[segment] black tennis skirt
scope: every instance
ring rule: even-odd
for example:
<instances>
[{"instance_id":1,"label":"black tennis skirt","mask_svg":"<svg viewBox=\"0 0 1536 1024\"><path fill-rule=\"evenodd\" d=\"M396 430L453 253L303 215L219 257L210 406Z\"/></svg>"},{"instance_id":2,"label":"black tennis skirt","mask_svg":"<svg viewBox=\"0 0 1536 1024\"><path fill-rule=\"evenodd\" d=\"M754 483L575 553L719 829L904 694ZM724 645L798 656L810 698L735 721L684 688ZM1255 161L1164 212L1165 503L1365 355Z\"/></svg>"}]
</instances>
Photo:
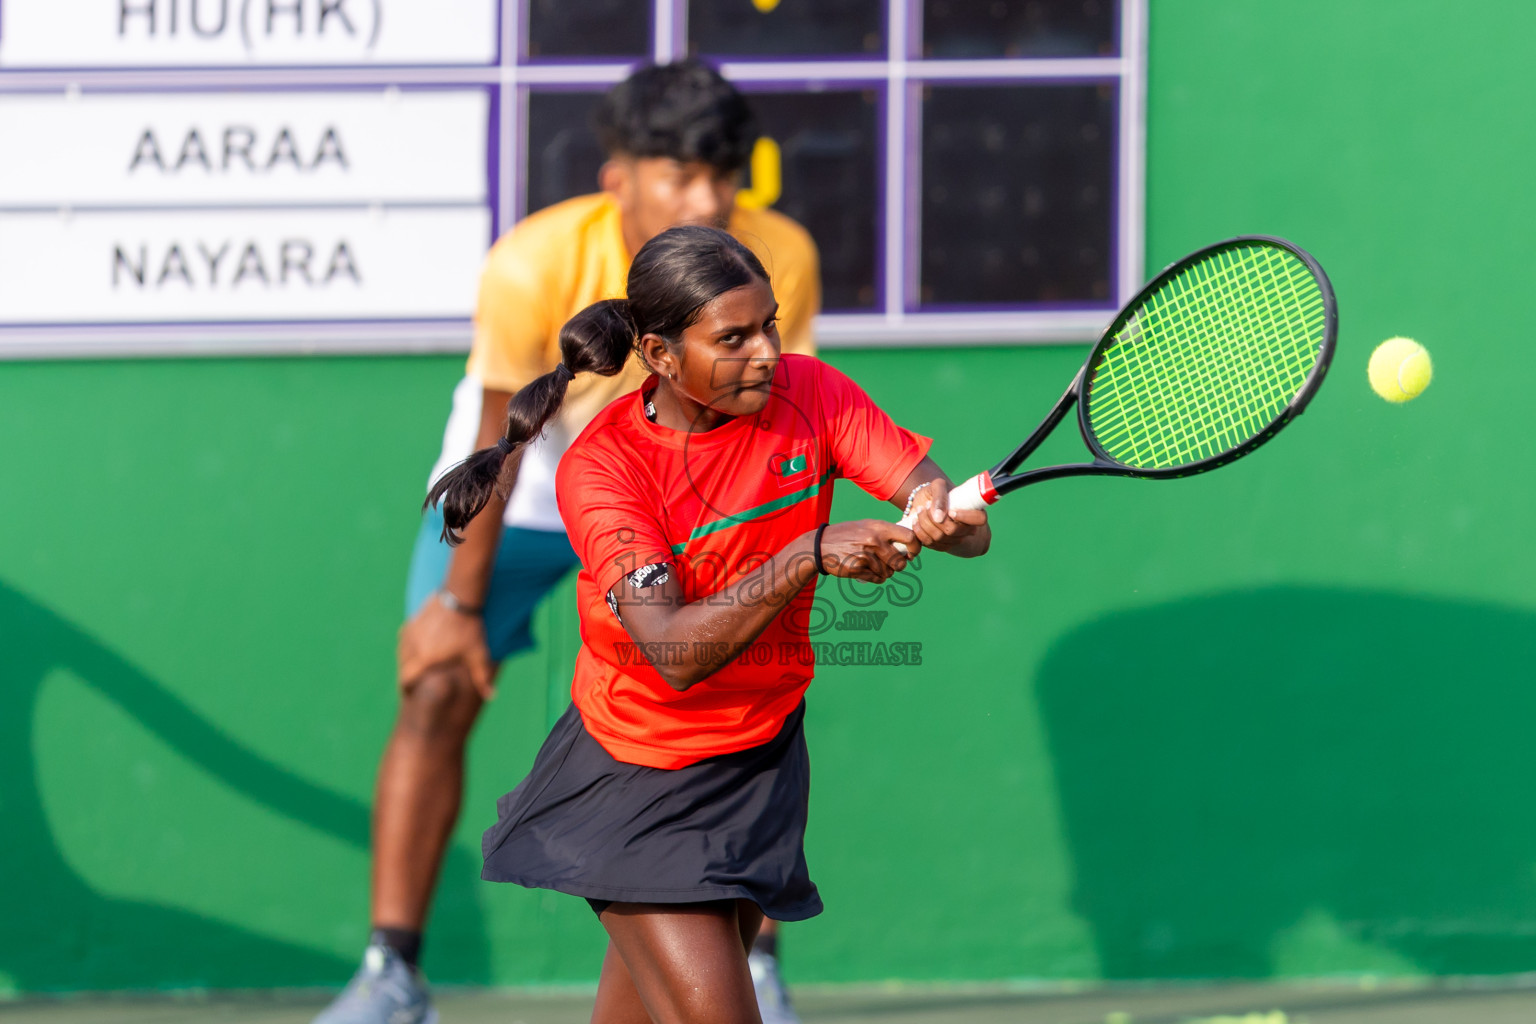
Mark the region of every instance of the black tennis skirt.
<instances>
[{"instance_id":1,"label":"black tennis skirt","mask_svg":"<svg viewBox=\"0 0 1536 1024\"><path fill-rule=\"evenodd\" d=\"M522 784L498 801L498 822L483 835L483 879L566 893L600 902L687 903L737 898L754 901L771 919L799 921L821 913L822 901L808 873L803 847L809 796L809 760L803 732L803 702L772 741L745 751L719 756L679 769L661 769L619 762L588 734L574 705L557 722Z\"/></svg>"}]
</instances>

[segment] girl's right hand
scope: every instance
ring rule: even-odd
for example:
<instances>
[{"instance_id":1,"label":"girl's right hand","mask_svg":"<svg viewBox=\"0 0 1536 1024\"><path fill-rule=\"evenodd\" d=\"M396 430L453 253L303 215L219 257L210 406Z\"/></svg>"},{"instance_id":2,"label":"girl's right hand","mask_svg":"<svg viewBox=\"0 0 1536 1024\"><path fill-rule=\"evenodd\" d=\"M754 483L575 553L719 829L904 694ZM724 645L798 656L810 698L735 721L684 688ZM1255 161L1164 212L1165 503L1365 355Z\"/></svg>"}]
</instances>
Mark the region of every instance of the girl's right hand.
<instances>
[{"instance_id":1,"label":"girl's right hand","mask_svg":"<svg viewBox=\"0 0 1536 1024\"><path fill-rule=\"evenodd\" d=\"M822 534L821 545L822 567L828 574L873 583L883 583L896 573L906 568L910 559L920 548L920 544L912 530L884 520L868 519L830 524Z\"/></svg>"}]
</instances>

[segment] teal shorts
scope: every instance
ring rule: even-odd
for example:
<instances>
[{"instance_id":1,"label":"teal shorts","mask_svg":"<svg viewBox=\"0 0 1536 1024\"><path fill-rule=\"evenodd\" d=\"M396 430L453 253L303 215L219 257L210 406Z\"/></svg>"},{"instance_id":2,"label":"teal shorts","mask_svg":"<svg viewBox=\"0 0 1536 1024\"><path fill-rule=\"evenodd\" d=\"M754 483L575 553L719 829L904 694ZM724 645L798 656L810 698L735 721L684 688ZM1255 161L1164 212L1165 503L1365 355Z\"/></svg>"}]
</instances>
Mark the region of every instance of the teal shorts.
<instances>
[{"instance_id":1,"label":"teal shorts","mask_svg":"<svg viewBox=\"0 0 1536 1024\"><path fill-rule=\"evenodd\" d=\"M497 661L534 646L528 624L539 601L579 563L565 532L504 527L485 601L484 624L491 657ZM440 537L444 522L438 509L427 510L413 550L406 588L406 614L408 619L443 584L453 551Z\"/></svg>"}]
</instances>

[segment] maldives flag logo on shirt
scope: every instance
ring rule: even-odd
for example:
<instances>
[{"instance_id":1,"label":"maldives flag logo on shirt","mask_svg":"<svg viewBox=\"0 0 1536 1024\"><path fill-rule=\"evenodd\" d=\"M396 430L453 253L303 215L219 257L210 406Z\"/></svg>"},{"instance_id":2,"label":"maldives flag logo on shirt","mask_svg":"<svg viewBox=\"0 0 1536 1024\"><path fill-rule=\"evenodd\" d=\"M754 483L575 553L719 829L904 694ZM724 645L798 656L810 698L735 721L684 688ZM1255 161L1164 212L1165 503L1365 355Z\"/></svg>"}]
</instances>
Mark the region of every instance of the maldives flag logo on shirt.
<instances>
[{"instance_id":1,"label":"maldives flag logo on shirt","mask_svg":"<svg viewBox=\"0 0 1536 1024\"><path fill-rule=\"evenodd\" d=\"M796 445L794 449L786 453L775 453L769 460L769 471L781 488L803 487L814 479L814 468L812 456L814 442L807 441Z\"/></svg>"}]
</instances>

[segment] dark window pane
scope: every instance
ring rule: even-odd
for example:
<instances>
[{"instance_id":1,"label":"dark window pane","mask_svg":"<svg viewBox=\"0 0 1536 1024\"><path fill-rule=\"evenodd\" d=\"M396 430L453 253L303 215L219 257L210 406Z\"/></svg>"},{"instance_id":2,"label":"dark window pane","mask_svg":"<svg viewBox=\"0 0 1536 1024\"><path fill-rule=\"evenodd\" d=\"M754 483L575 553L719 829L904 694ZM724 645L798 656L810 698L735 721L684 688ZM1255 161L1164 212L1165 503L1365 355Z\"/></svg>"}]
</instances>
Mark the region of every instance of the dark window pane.
<instances>
[{"instance_id":1,"label":"dark window pane","mask_svg":"<svg viewBox=\"0 0 1536 1024\"><path fill-rule=\"evenodd\" d=\"M606 157L590 126L591 112L603 94L601 90L591 91L531 91L528 102L526 198L525 211L530 213L568 198L598 190L597 173Z\"/></svg>"},{"instance_id":2,"label":"dark window pane","mask_svg":"<svg viewBox=\"0 0 1536 1024\"><path fill-rule=\"evenodd\" d=\"M782 0L763 11L754 0L689 0L688 15L689 51L707 56L730 55L760 56L831 55L883 55L885 50L884 25L884 0Z\"/></svg>"},{"instance_id":3,"label":"dark window pane","mask_svg":"<svg viewBox=\"0 0 1536 1024\"><path fill-rule=\"evenodd\" d=\"M532 0L529 16L528 55L533 57L600 56L642 57L649 54L651 46L651 6L634 0Z\"/></svg>"},{"instance_id":4,"label":"dark window pane","mask_svg":"<svg viewBox=\"0 0 1536 1024\"><path fill-rule=\"evenodd\" d=\"M934 85L925 90L922 114L921 305L1104 302L1110 295L1113 226L1116 93L1110 85Z\"/></svg>"},{"instance_id":5,"label":"dark window pane","mask_svg":"<svg viewBox=\"0 0 1536 1024\"><path fill-rule=\"evenodd\" d=\"M781 153L782 195L772 206L809 229L821 253L824 309L830 310L872 309L876 301L876 250L878 215L877 128L880 110L876 91L865 89L844 91L756 93L749 96L764 133L778 144Z\"/></svg>"},{"instance_id":6,"label":"dark window pane","mask_svg":"<svg viewBox=\"0 0 1536 1024\"><path fill-rule=\"evenodd\" d=\"M878 99L871 89L821 92L748 93L764 133L778 144L781 161L781 193L771 206L808 228L821 251L824 308L830 310L872 309L876 301L876 235L879 221L877 151ZM528 104L528 138L525 211L529 213L597 188L596 176L605 157L590 128L590 115L602 92L532 90ZM750 173L744 184L751 188Z\"/></svg>"},{"instance_id":7,"label":"dark window pane","mask_svg":"<svg viewBox=\"0 0 1536 1024\"><path fill-rule=\"evenodd\" d=\"M923 0L923 54L933 58L1054 57L1109 55L1117 52L1119 7L1117 0Z\"/></svg>"}]
</instances>

